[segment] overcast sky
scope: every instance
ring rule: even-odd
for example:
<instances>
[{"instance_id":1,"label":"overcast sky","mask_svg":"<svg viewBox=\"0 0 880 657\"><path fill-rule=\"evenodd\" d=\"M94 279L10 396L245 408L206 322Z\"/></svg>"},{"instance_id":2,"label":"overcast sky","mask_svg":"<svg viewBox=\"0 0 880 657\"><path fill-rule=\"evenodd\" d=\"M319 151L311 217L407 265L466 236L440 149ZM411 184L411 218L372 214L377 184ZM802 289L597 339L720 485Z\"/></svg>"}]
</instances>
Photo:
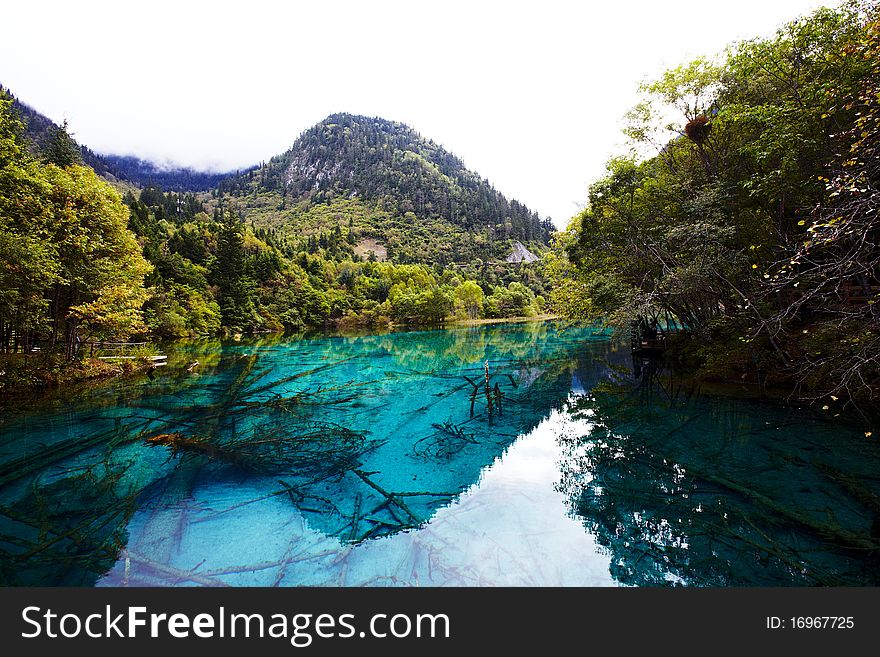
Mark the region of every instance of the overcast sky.
<instances>
[{"instance_id":1,"label":"overcast sky","mask_svg":"<svg viewBox=\"0 0 880 657\"><path fill-rule=\"evenodd\" d=\"M608 156L622 151L621 117L636 101L637 84L695 56L716 54L730 41L771 34L780 24L833 0L740 0L736 2L644 1L431 2L353 1L295 2L235 1L6 2L0 12L6 26L0 45L0 81L23 101L59 122L66 117L77 139L95 150L218 170L248 166L287 150L300 132L337 110L402 121L446 147L503 192L564 226L586 198L588 184L601 175Z\"/></svg>"}]
</instances>

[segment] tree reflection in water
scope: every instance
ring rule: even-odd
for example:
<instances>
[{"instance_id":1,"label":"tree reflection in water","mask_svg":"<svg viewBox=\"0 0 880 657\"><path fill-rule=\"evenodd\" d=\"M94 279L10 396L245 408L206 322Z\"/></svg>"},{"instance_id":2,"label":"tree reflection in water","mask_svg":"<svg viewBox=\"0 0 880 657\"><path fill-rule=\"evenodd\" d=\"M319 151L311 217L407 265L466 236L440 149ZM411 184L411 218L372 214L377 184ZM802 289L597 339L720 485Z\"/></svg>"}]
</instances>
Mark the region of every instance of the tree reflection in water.
<instances>
[{"instance_id":1,"label":"tree reflection in water","mask_svg":"<svg viewBox=\"0 0 880 657\"><path fill-rule=\"evenodd\" d=\"M600 332L546 323L356 336L326 336L168 345L169 364L159 376L128 379L17 405L4 403L0 415L0 583L11 585L277 584L539 582L543 564L559 570L559 583L583 582L582 573L606 568L604 555L565 517L565 500L538 492L541 509L524 501L517 467L532 476L546 466L545 489L555 480L556 449L546 463L508 458L512 447L527 447L537 426L563 446L559 485L572 512L612 557L611 574L622 584L877 584L878 546L870 531L880 515L877 451L858 429L782 405L707 396L671 380L647 363L634 386L632 370L620 362L629 355ZM486 555L503 547L513 557L488 580L482 580ZM512 464L512 488L482 488L490 469L501 477ZM588 422L555 422L568 399L569 412ZM484 383L486 361L490 362L490 395ZM447 536L435 522L442 510Z\"/></svg>"},{"instance_id":2,"label":"tree reflection in water","mask_svg":"<svg viewBox=\"0 0 880 657\"><path fill-rule=\"evenodd\" d=\"M250 556L259 565L278 559L279 582L291 556L278 557L261 534L265 518L252 510L265 500L282 501L286 520L302 518L311 529L337 542L338 550L422 527L472 485L520 436L528 433L569 395L575 352L606 354L608 338L588 329L566 332L548 323L370 335L267 338L236 342L208 341L168 345L168 366L158 377L122 380L83 391L88 394L54 397L9 410L0 424L0 585L93 584L116 564L120 583L192 582L206 584L250 570L250 563L230 563L224 545L201 537L206 528L227 538L235 530L239 541L259 540L260 548Z\"/></svg>"},{"instance_id":3,"label":"tree reflection in water","mask_svg":"<svg viewBox=\"0 0 880 657\"><path fill-rule=\"evenodd\" d=\"M710 396L661 372L655 364L638 362L632 372L622 373L570 402L570 412L594 424L588 436L562 436L564 451L559 488L570 499L571 509L610 553L612 574L623 585L650 586L677 584L708 586L765 585L875 585L880 583L880 475L877 471L878 450L859 429L813 415L809 410L779 404Z\"/></svg>"}]
</instances>

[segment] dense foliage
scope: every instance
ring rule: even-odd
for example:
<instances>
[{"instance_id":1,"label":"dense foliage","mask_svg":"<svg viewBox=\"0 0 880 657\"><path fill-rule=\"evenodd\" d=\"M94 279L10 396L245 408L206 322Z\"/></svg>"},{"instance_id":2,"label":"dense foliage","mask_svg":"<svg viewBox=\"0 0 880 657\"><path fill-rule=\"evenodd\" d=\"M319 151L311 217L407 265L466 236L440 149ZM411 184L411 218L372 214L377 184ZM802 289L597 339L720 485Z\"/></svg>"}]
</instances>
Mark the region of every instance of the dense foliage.
<instances>
[{"instance_id":1,"label":"dense foliage","mask_svg":"<svg viewBox=\"0 0 880 657\"><path fill-rule=\"evenodd\" d=\"M53 134L46 161L39 161L27 153L21 137L22 124L12 113L11 100L0 97L0 345L3 351L30 351L38 337L52 349L62 343L68 356L73 356L82 339L129 335L142 329L140 307L147 296L141 282L150 269L134 236L127 228L127 212L118 193L90 168L80 165L64 132Z\"/></svg>"},{"instance_id":2,"label":"dense foliage","mask_svg":"<svg viewBox=\"0 0 880 657\"><path fill-rule=\"evenodd\" d=\"M221 324L232 332L290 330L333 326L372 327L396 324L439 324L450 318L466 319L531 315L540 312L543 300L519 280L506 279L527 278L534 268L521 269L519 277L513 264L501 268L513 276L495 277L483 287L451 268L442 269L414 263L399 263L359 257L352 250L349 230L339 227L293 244L270 230L261 229L240 220L239 211L224 201L211 216L201 206L188 204L186 196L146 188L137 200L129 194L132 228L144 238L144 252L156 268L148 279L154 294L146 304L147 320L154 333L169 337L215 333ZM167 207L179 209L169 215Z\"/></svg>"},{"instance_id":3,"label":"dense foliage","mask_svg":"<svg viewBox=\"0 0 880 657\"><path fill-rule=\"evenodd\" d=\"M2 131L2 185L0 189L0 343L4 352L57 352L56 345L71 359L83 341L148 337L172 338L244 332L441 323L451 318L470 319L533 315L542 311L545 283L540 266L504 263L515 237L522 237L540 252L548 227L522 205L507 200L461 166L459 161L399 124L370 120L370 138L393 146L389 162L412 159L399 146L427 148L471 191L463 191L448 177L432 192L436 180L403 175L385 183L383 199L373 204L355 194L343 194L338 182L295 200L293 190L278 199L266 167L234 178L226 188L249 184L252 193L234 196L220 189L199 194L199 188L223 179L186 171L163 172L137 159L98 156L75 142L67 130L5 95L0 120ZM479 221L499 220L484 230L469 229L432 210L436 192L448 200L481 198ZM169 191L149 182L141 190L127 182L118 184L123 197L85 165L95 165L109 181L125 179L143 184L152 175L186 191ZM267 219L266 198L274 211L279 203L292 203L280 224ZM380 174L376 168L359 173L358 184L401 170L395 164ZM306 158L311 143L305 135L296 149L282 158ZM336 153L321 152L350 165L349 151L342 147ZM455 221L470 222L458 211Z\"/></svg>"},{"instance_id":4,"label":"dense foliage","mask_svg":"<svg viewBox=\"0 0 880 657\"><path fill-rule=\"evenodd\" d=\"M773 38L738 43L718 63L702 59L675 69L643 88L645 100L626 117L634 155L609 162L607 175L591 187L588 206L561 237L551 266L557 283L553 298L557 307L573 317L596 319L621 327L649 318L682 325L691 339L686 343L707 373L751 375L765 381L796 382L832 403L838 399L872 399L880 371L880 321L876 302L880 293L877 209L878 88L880 53L877 7L874 3L852 2L836 10L824 9L784 26ZM671 111L679 116L678 122L663 126ZM657 149L652 157L637 157L653 146Z\"/></svg>"}]
</instances>

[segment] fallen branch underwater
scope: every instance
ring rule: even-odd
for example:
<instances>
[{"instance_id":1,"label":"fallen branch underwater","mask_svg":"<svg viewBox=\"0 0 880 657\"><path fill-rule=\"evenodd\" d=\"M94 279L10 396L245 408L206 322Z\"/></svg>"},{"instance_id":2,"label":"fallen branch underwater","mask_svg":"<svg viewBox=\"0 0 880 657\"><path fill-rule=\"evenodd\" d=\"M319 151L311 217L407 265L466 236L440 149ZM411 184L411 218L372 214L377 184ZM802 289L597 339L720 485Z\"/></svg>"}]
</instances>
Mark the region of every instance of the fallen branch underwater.
<instances>
[{"instance_id":1,"label":"fallen branch underwater","mask_svg":"<svg viewBox=\"0 0 880 657\"><path fill-rule=\"evenodd\" d=\"M119 421L114 428L82 439L64 441L45 449L38 453L26 456L6 463L0 466L0 487L33 473L50 465L104 444L112 444L118 446L128 442L136 442L140 437L139 432L151 423L152 419L133 426L123 426Z\"/></svg>"},{"instance_id":2,"label":"fallen branch underwater","mask_svg":"<svg viewBox=\"0 0 880 657\"><path fill-rule=\"evenodd\" d=\"M466 432L460 427L450 422L439 424L435 423L431 425L436 429L434 433L419 440L413 445L413 453L419 457L440 460L448 460L463 450L467 444L475 445L479 444L472 433Z\"/></svg>"},{"instance_id":3,"label":"fallen branch underwater","mask_svg":"<svg viewBox=\"0 0 880 657\"><path fill-rule=\"evenodd\" d=\"M184 453L199 455L238 467L249 472L265 474L276 474L284 472L346 471L359 465L359 457L365 452L376 447L377 443L367 441L365 434L353 431L341 426L328 423L308 423L295 434L286 428L277 430L274 434L264 428L256 427L251 436L225 441L219 441L196 435L187 436L180 432L157 434L145 439L152 446L165 446L171 448L173 455Z\"/></svg>"}]
</instances>

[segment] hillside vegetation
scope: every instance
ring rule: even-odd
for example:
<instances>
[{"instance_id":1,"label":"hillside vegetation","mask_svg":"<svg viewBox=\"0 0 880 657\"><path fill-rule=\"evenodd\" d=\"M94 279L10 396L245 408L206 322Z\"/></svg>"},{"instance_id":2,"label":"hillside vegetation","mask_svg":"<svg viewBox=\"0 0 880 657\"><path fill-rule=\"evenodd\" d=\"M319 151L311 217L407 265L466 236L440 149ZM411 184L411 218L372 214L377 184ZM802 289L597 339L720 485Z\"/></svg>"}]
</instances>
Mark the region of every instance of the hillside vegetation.
<instances>
[{"instance_id":1,"label":"hillside vegetation","mask_svg":"<svg viewBox=\"0 0 880 657\"><path fill-rule=\"evenodd\" d=\"M517 202L507 200L446 152L402 125L370 118L365 133L357 131L363 117L339 116L356 128L350 131L382 145L383 156L374 162L358 160L359 142L335 137L324 143L313 135L337 135L339 125L328 121L305 133L290 152L255 170L218 180L220 186L207 192L198 189L208 178L180 173L176 181L190 191L168 191L157 185L135 186L131 180L150 173L146 163L129 158L126 165L138 173L118 178L106 167L123 159L99 157L75 142L66 130L6 96L0 97L0 351L7 354L40 354L45 364L54 358L77 359L88 342L137 338L168 338L317 328L439 324L449 320L538 315L543 311L545 286L541 264L506 264L514 240L525 240L537 253L546 250L549 224ZM113 186L98 176L88 163L93 161ZM6 371L20 361L6 361Z\"/></svg>"},{"instance_id":2,"label":"hillside vegetation","mask_svg":"<svg viewBox=\"0 0 880 657\"><path fill-rule=\"evenodd\" d=\"M653 149L653 157L630 156L611 159L605 176L590 187L588 206L560 237L553 265L555 306L573 318L600 320L623 329L654 320L684 327L674 353L705 376L741 379L781 385L820 402L830 413L846 402L876 404L880 369L880 235L877 218L880 133L880 26L876 2L850 2L835 10L823 9L788 24L770 38L738 43L717 60L700 59L671 70L643 87L644 101L629 114L627 132L635 153ZM669 127L664 119L672 111L679 119Z\"/></svg>"},{"instance_id":3,"label":"hillside vegetation","mask_svg":"<svg viewBox=\"0 0 880 657\"><path fill-rule=\"evenodd\" d=\"M287 152L244 174L224 179L219 186L220 193L231 194L245 210L245 215L259 227L278 229L285 234L309 236L342 224L358 237L375 238L387 247L389 260L409 263L464 264L479 260L505 259L517 239L539 250L546 245L553 230L552 224L515 200L508 200L483 179L465 167L461 160L405 125L383 119L336 113L303 133Z\"/></svg>"}]
</instances>

